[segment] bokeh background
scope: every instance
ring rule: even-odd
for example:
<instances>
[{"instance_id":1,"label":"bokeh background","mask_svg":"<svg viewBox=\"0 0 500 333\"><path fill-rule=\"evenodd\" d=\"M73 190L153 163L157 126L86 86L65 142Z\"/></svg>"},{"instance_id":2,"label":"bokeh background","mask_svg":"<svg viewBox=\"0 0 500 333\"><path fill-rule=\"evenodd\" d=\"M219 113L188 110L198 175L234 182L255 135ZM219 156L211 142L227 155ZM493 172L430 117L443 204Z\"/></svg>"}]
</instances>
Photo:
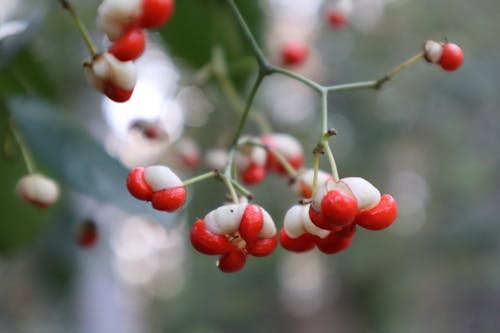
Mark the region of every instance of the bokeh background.
<instances>
[{"instance_id":1,"label":"bokeh background","mask_svg":"<svg viewBox=\"0 0 500 333\"><path fill-rule=\"evenodd\" d=\"M333 92L329 98L330 122L340 133L331 141L341 176L362 176L397 199L401 213L390 229L378 232L359 230L349 250L329 257L315 251L298 255L278 248L271 257L249 261L239 274L224 274L215 269L215 258L197 254L188 243L189 225L225 201L223 185L212 180L189 188L189 204L179 214L159 214L128 196L124 183L128 167L158 163L168 164L185 179L209 168L204 164L191 171L179 157L197 143L201 158L211 149L228 147L239 117L234 108L244 99L257 69L250 52L224 0L177 0L175 17L159 31L150 32L147 53L138 61L139 79L132 101L121 106L108 101L86 84L81 66L87 51L67 13L61 9L58 1L0 0L0 185L0 332L8 332L121 332L498 332L500 325L500 227L497 209L500 202L499 96L500 52L498 40L500 4L497 0L464 1L354 0L353 14L346 29L334 30L325 21L325 10L332 2L317 0L236 1L270 60L278 64L280 48L288 40L300 40L310 46L310 56L305 64L292 69L319 82L329 84L375 79L419 50L426 39L454 41L464 49L465 61L459 70L450 74L423 62L410 67L379 91ZM275 130L297 135L308 153L313 149L320 131L317 95L296 81L274 76L267 79L259 91L254 107L268 119ZM62 184L62 198L54 207L43 211L24 204L14 194L15 183L26 171L20 153L7 130L9 118L16 125L29 145L41 170ZM271 212L279 228L286 209L297 201L282 178L271 176L253 189L257 202ZM100 240L93 249L80 249L75 242L76 226L87 218L98 224ZM108 44L94 24L98 1L72 1L102 50ZM166 134L164 140L149 141L129 127L137 119L157 122ZM207 67L216 58L226 63L227 71L210 76ZM250 120L245 133L256 134L259 130Z\"/></svg>"}]
</instances>

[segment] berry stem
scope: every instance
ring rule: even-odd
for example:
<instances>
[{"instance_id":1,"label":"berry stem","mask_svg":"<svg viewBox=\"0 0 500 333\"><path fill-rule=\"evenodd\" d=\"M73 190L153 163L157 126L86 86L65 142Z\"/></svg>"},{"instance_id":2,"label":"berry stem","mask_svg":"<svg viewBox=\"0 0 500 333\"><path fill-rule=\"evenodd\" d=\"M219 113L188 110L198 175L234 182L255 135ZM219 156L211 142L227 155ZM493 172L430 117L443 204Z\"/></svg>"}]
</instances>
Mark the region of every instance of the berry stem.
<instances>
[{"instance_id":1,"label":"berry stem","mask_svg":"<svg viewBox=\"0 0 500 333\"><path fill-rule=\"evenodd\" d=\"M183 182L183 186L188 186L205 180L210 178L214 178L218 176L219 176L219 172L217 170L213 170L213 171L208 172L191 178L184 181Z\"/></svg>"},{"instance_id":2,"label":"berry stem","mask_svg":"<svg viewBox=\"0 0 500 333\"><path fill-rule=\"evenodd\" d=\"M424 52L422 51L417 54L411 57L399 65L395 67L391 70L383 77L376 81L373 87L375 89L380 89L384 84L392 79L397 74L413 64L423 59L424 59Z\"/></svg>"},{"instance_id":3,"label":"berry stem","mask_svg":"<svg viewBox=\"0 0 500 333\"><path fill-rule=\"evenodd\" d=\"M238 94L237 90L229 77L227 69L227 64L222 49L219 47L215 47L212 53L212 66L214 75L218 83L228 100L232 108L239 112L244 109L244 103ZM255 112L253 109L249 111L251 119L258 125L262 133L271 133L272 129L269 123L266 119L260 112Z\"/></svg>"},{"instance_id":4,"label":"berry stem","mask_svg":"<svg viewBox=\"0 0 500 333\"><path fill-rule=\"evenodd\" d=\"M320 93L324 92L324 87L321 85L309 79L308 79L301 75L283 68L278 67L274 66L270 66L269 73L272 74L277 73L286 76L301 82L312 89Z\"/></svg>"},{"instance_id":5,"label":"berry stem","mask_svg":"<svg viewBox=\"0 0 500 333\"><path fill-rule=\"evenodd\" d=\"M313 168L314 172L313 177L313 182L311 192L311 198L313 198L317 191L318 184L318 180L319 164L320 156L322 153L321 149L318 149L318 147L316 147L313 152Z\"/></svg>"},{"instance_id":6,"label":"berry stem","mask_svg":"<svg viewBox=\"0 0 500 333\"><path fill-rule=\"evenodd\" d=\"M91 57L94 57L97 53L97 49L94 44L87 29L76 12L73 7L68 0L59 0L63 8L69 13L78 29L90 53Z\"/></svg>"},{"instance_id":7,"label":"berry stem","mask_svg":"<svg viewBox=\"0 0 500 333\"><path fill-rule=\"evenodd\" d=\"M264 55L261 49L251 31L236 5L235 6L234 0L226 0L237 21L250 45L258 63L261 71L266 72L269 67L268 61Z\"/></svg>"},{"instance_id":8,"label":"berry stem","mask_svg":"<svg viewBox=\"0 0 500 333\"><path fill-rule=\"evenodd\" d=\"M222 179L229 191L232 199L235 204L239 203L239 200L232 181L233 177L232 173L235 150L235 147L229 150L228 159L224 172L224 174L220 176Z\"/></svg>"},{"instance_id":9,"label":"berry stem","mask_svg":"<svg viewBox=\"0 0 500 333\"><path fill-rule=\"evenodd\" d=\"M15 126L12 122L13 121L9 121L9 128L11 132L14 139L19 147L26 167L29 174L33 174L36 170L36 166L33 158L25 142Z\"/></svg>"},{"instance_id":10,"label":"berry stem","mask_svg":"<svg viewBox=\"0 0 500 333\"><path fill-rule=\"evenodd\" d=\"M249 199L253 197L253 194L240 184L235 180L233 178L231 181L235 189L243 195L247 197Z\"/></svg>"},{"instance_id":11,"label":"berry stem","mask_svg":"<svg viewBox=\"0 0 500 333\"><path fill-rule=\"evenodd\" d=\"M321 95L321 103L322 125L322 135L318 144L319 147L323 149L327 156L331 169L332 176L335 181L338 181L339 178L337 166L328 140L333 134L328 129L328 90L322 90Z\"/></svg>"}]
</instances>

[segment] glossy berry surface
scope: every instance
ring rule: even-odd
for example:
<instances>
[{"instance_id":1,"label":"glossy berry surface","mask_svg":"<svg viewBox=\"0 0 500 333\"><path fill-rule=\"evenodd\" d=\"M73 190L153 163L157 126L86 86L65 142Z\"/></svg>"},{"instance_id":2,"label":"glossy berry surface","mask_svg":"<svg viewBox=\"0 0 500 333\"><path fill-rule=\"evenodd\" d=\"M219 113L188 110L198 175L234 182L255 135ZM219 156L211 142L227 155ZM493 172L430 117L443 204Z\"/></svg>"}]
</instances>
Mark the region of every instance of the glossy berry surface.
<instances>
[{"instance_id":1,"label":"glossy berry surface","mask_svg":"<svg viewBox=\"0 0 500 333\"><path fill-rule=\"evenodd\" d=\"M139 28L130 28L125 34L112 44L108 51L110 53L114 55L118 60L123 61L135 60L142 54L145 48L146 42L146 35L143 29Z\"/></svg>"},{"instance_id":2,"label":"glossy berry surface","mask_svg":"<svg viewBox=\"0 0 500 333\"><path fill-rule=\"evenodd\" d=\"M453 71L459 68L463 62L464 56L462 49L457 45L453 43L445 43L443 46L441 59L439 64L444 70L449 71Z\"/></svg>"},{"instance_id":3,"label":"glossy berry surface","mask_svg":"<svg viewBox=\"0 0 500 333\"><path fill-rule=\"evenodd\" d=\"M161 190L153 193L152 198L152 205L154 209L170 212L176 211L178 209L183 205L186 199L186 191L184 187L180 186L178 187L170 188Z\"/></svg>"},{"instance_id":4,"label":"glossy berry surface","mask_svg":"<svg viewBox=\"0 0 500 333\"><path fill-rule=\"evenodd\" d=\"M265 178L266 172L265 168L251 162L247 169L241 173L241 178L243 183L249 185L254 185L260 182Z\"/></svg>"},{"instance_id":5,"label":"glossy berry surface","mask_svg":"<svg viewBox=\"0 0 500 333\"><path fill-rule=\"evenodd\" d=\"M151 189L144 179L144 168L138 167L132 170L129 174L127 178L127 188L132 195L136 198L140 200L151 200L153 193Z\"/></svg>"},{"instance_id":6,"label":"glossy berry surface","mask_svg":"<svg viewBox=\"0 0 500 333\"><path fill-rule=\"evenodd\" d=\"M321 204L321 212L324 217L328 223L334 226L343 226L351 223L354 219L358 211L356 199L350 195L347 194L340 191L333 190L328 192L323 198Z\"/></svg>"},{"instance_id":7,"label":"glossy berry surface","mask_svg":"<svg viewBox=\"0 0 500 333\"><path fill-rule=\"evenodd\" d=\"M381 199L377 206L371 209L362 212L358 214L356 218L355 223L366 229L373 230L379 230L384 229L388 227L393 223L397 216L397 205L395 200L392 196L388 194L384 194Z\"/></svg>"},{"instance_id":8,"label":"glossy berry surface","mask_svg":"<svg viewBox=\"0 0 500 333\"><path fill-rule=\"evenodd\" d=\"M303 63L307 59L309 51L307 46L303 43L295 41L287 43L283 45L281 55L283 64L288 65L299 65Z\"/></svg>"},{"instance_id":9,"label":"glossy berry surface","mask_svg":"<svg viewBox=\"0 0 500 333\"><path fill-rule=\"evenodd\" d=\"M139 19L139 23L142 27L149 28L156 28L164 24L170 19L173 14L175 6L174 0L143 0L142 9L142 13Z\"/></svg>"}]
</instances>

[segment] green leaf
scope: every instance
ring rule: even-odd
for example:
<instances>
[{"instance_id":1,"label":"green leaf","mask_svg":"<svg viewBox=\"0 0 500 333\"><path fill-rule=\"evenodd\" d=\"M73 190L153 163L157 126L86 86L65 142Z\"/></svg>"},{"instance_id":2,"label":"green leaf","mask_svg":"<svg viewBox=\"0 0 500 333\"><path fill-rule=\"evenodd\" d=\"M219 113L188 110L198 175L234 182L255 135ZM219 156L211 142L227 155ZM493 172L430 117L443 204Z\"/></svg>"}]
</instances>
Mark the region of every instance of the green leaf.
<instances>
[{"instance_id":1,"label":"green leaf","mask_svg":"<svg viewBox=\"0 0 500 333\"><path fill-rule=\"evenodd\" d=\"M90 196L100 201L106 201L132 213L145 214L156 219L169 222L173 221L172 215L154 211L148 203L138 201L129 194L125 186L128 170L120 162L114 159L92 138L66 114L58 110L53 106L41 100L28 97L18 97L9 100L9 108L14 122L22 134L24 139L36 158L55 175L56 179L66 184L74 190Z\"/></svg>"}]
</instances>

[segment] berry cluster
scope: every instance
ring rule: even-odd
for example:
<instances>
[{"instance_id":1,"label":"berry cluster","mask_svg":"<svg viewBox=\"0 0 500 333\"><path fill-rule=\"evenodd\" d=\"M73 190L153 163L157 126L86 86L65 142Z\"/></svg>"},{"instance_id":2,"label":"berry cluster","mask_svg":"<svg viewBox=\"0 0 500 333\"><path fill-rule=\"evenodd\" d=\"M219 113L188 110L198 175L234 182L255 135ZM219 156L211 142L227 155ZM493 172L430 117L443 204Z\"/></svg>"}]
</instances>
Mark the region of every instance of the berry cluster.
<instances>
[{"instance_id":1,"label":"berry cluster","mask_svg":"<svg viewBox=\"0 0 500 333\"><path fill-rule=\"evenodd\" d=\"M316 245L323 253L336 253L348 247L352 241L357 225L370 230L381 230L391 225L397 216L397 206L395 201L388 193L381 196L379 191L369 182L359 177L348 177L336 182L330 179L320 185L310 204L293 206L286 214L283 228L280 233L280 240L283 246L290 251L299 252L310 250Z\"/></svg>"},{"instance_id":2,"label":"berry cluster","mask_svg":"<svg viewBox=\"0 0 500 333\"><path fill-rule=\"evenodd\" d=\"M137 74L134 61L144 52L146 40L145 28L156 28L164 24L173 15L174 5L174 0L104 0L98 8L97 23L101 29L113 43L105 52L93 56L91 60L85 62L85 73L90 83L109 98L117 102L126 102L131 96L135 86Z\"/></svg>"},{"instance_id":3,"label":"berry cluster","mask_svg":"<svg viewBox=\"0 0 500 333\"><path fill-rule=\"evenodd\" d=\"M214 210L207 214L203 219L199 219L192 227L190 235L191 242L194 248L203 254L212 255L222 255L217 262L217 267L224 272L236 272L243 268L248 256L263 257L272 253L276 247L277 243L276 227L271 217L262 207L244 202L237 204L231 204L225 205Z\"/></svg>"},{"instance_id":4,"label":"berry cluster","mask_svg":"<svg viewBox=\"0 0 500 333\"><path fill-rule=\"evenodd\" d=\"M166 166L151 166L146 168L138 167L134 168L129 174L127 178L127 187L130 193L137 199L147 201L151 201L153 208L163 211L172 212L180 208L184 203L186 199L186 191L182 182L177 175Z\"/></svg>"}]
</instances>

